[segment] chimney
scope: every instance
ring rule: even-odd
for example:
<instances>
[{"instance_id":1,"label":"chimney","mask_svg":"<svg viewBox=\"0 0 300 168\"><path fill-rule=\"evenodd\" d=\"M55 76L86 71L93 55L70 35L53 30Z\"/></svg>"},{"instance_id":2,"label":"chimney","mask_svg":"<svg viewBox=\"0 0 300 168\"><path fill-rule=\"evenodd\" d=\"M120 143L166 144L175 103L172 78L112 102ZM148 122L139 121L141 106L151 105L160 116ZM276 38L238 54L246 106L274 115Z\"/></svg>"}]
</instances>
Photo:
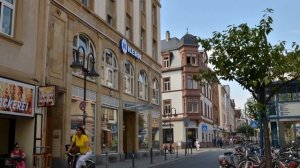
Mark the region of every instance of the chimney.
<instances>
[{"instance_id":1,"label":"chimney","mask_svg":"<svg viewBox=\"0 0 300 168\"><path fill-rule=\"evenodd\" d=\"M166 41L169 41L170 37L170 32L168 31L166 31Z\"/></svg>"}]
</instances>

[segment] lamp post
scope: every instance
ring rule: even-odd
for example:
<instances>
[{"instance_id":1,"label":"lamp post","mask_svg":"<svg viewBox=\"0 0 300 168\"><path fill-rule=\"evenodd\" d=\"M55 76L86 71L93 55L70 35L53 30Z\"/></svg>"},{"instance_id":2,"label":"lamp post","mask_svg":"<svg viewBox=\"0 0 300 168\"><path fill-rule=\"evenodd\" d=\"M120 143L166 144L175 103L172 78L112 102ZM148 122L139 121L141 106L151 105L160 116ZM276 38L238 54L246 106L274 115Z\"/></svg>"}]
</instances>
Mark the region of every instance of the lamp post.
<instances>
[{"instance_id":1,"label":"lamp post","mask_svg":"<svg viewBox=\"0 0 300 168\"><path fill-rule=\"evenodd\" d=\"M73 61L70 67L74 69L81 69L82 72L84 76L84 92L83 103L84 101L83 110L83 128L85 129L86 122L85 121L87 116L86 111L86 86L87 76L92 77L98 77L99 75L95 70L95 61L94 54L91 52L86 55L85 50L83 47L84 46L80 46L76 49L73 49ZM82 52L82 53L80 52L81 50ZM79 58L82 57L82 59ZM91 60L91 62L90 62L89 60ZM91 63L91 65L89 64Z\"/></svg>"},{"instance_id":2,"label":"lamp post","mask_svg":"<svg viewBox=\"0 0 300 168\"><path fill-rule=\"evenodd\" d=\"M176 109L174 107L166 106L163 113L163 117L166 117L164 118L168 117L170 122L169 127L170 125L170 132L172 127L171 123L171 120L173 116L176 117L178 116L176 112ZM170 136L170 142L169 140L170 145L169 149L171 152L172 143L171 138ZM173 110L174 108L174 112L173 114ZM169 135L171 136L171 134Z\"/></svg>"}]
</instances>

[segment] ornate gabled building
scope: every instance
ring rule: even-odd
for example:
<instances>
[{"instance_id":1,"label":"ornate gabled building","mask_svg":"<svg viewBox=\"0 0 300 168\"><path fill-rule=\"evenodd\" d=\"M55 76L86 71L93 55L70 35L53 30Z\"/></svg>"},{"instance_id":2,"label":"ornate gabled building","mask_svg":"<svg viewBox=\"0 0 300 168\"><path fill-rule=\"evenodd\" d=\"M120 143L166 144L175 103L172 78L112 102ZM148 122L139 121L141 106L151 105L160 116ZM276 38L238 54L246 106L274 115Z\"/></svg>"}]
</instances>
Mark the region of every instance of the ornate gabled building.
<instances>
[{"instance_id":1,"label":"ornate gabled building","mask_svg":"<svg viewBox=\"0 0 300 168\"><path fill-rule=\"evenodd\" d=\"M211 145L213 137L213 125L212 102L212 87L208 84L200 86L198 82L193 79L194 75L198 74L201 69L207 68L205 61L207 58L206 52L198 50L199 45L195 36L187 33L180 39L175 37L171 38L168 30L166 33L166 39L161 41L162 69L162 104L163 108L162 110L163 114L167 113L172 114L163 118L163 143L167 144L178 142L183 148L188 143L194 144L195 140L198 138L202 145ZM174 115L175 110L177 116Z\"/></svg>"}]
</instances>

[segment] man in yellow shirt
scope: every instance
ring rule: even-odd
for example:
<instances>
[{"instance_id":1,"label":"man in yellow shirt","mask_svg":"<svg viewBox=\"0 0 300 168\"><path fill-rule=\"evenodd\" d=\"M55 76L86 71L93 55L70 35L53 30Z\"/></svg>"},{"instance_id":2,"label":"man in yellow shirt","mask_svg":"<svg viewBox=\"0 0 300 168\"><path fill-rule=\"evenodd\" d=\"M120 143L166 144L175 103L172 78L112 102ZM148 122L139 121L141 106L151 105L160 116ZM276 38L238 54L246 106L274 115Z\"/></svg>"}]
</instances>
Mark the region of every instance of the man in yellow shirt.
<instances>
[{"instance_id":1,"label":"man in yellow shirt","mask_svg":"<svg viewBox=\"0 0 300 168\"><path fill-rule=\"evenodd\" d=\"M80 151L80 155L81 154L77 160L76 164L76 168L81 168L81 166L86 166L86 160L90 158L91 158L92 154L91 148L90 148L88 136L85 133L84 129L81 127L77 127L76 131L77 131L75 135L73 135L72 139L72 143L73 145L75 142L75 145L79 147ZM72 145L71 145L69 149L68 148L68 152L70 152L71 148Z\"/></svg>"}]
</instances>

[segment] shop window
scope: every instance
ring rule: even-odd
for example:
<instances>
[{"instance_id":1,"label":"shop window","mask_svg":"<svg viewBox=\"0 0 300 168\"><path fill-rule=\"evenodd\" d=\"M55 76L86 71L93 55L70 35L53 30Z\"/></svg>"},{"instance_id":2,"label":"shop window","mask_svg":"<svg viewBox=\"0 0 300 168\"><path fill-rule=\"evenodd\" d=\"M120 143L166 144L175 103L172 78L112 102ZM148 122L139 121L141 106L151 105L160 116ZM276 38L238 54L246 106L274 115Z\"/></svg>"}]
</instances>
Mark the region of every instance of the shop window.
<instances>
[{"instance_id":1,"label":"shop window","mask_svg":"<svg viewBox=\"0 0 300 168\"><path fill-rule=\"evenodd\" d=\"M174 137L173 132L173 128L165 128L167 129L163 129L163 143L173 143L174 142L173 139Z\"/></svg>"},{"instance_id":2,"label":"shop window","mask_svg":"<svg viewBox=\"0 0 300 168\"><path fill-rule=\"evenodd\" d=\"M94 61L92 57L87 55L92 54L94 57L95 60L96 58L94 47L92 41L87 37L81 34L77 34L79 35L74 36L73 41L73 56L74 58L76 53L75 50L77 50L79 51L79 56L80 62L83 62L84 56L85 54L85 66L83 67L89 67L89 71L90 70L92 69L93 61ZM73 70L72 74L78 76L83 77L83 71L81 70ZM91 77L87 76L87 79L95 81L96 80ZM84 51L81 49L78 50L78 49L79 47L84 49ZM96 64L94 65L96 66ZM98 68L94 68L96 69Z\"/></svg>"},{"instance_id":3,"label":"shop window","mask_svg":"<svg viewBox=\"0 0 300 168\"><path fill-rule=\"evenodd\" d=\"M157 79L153 79L152 84L153 84L152 89L153 94L152 97L152 103L157 104L159 104L159 84Z\"/></svg>"},{"instance_id":4,"label":"shop window","mask_svg":"<svg viewBox=\"0 0 300 168\"><path fill-rule=\"evenodd\" d=\"M118 133L118 114L116 109L102 107L101 126L101 140L102 146L101 144L102 152L103 153L107 153L105 152L112 153L117 153L118 151L118 140L119 142Z\"/></svg>"},{"instance_id":5,"label":"shop window","mask_svg":"<svg viewBox=\"0 0 300 168\"><path fill-rule=\"evenodd\" d=\"M86 110L85 129L86 135L87 135L90 141L90 145L92 149L92 151L94 151L95 137L95 114L96 110L95 107L95 102L87 101L86 103L86 107L85 112ZM81 101L83 100L78 100L78 99L74 97L74 99L72 99L71 112L71 135L74 135L76 132L76 128L79 126L83 126L83 112L78 108Z\"/></svg>"},{"instance_id":6,"label":"shop window","mask_svg":"<svg viewBox=\"0 0 300 168\"><path fill-rule=\"evenodd\" d=\"M9 36L13 36L14 25L15 19L15 7L16 1L14 0L0 0L0 32Z\"/></svg>"},{"instance_id":7,"label":"shop window","mask_svg":"<svg viewBox=\"0 0 300 168\"><path fill-rule=\"evenodd\" d=\"M124 92L128 94L133 95L134 93L134 72L132 64L129 61L125 61L124 66Z\"/></svg>"},{"instance_id":8,"label":"shop window","mask_svg":"<svg viewBox=\"0 0 300 168\"><path fill-rule=\"evenodd\" d=\"M160 136L159 125L160 125L159 112L155 113L158 115L153 115L152 118L152 148L155 149L160 149L160 138L159 134Z\"/></svg>"},{"instance_id":9,"label":"shop window","mask_svg":"<svg viewBox=\"0 0 300 168\"><path fill-rule=\"evenodd\" d=\"M138 140L139 150L147 150L148 148L148 125L147 114L143 113L139 113L138 118Z\"/></svg>"},{"instance_id":10,"label":"shop window","mask_svg":"<svg viewBox=\"0 0 300 168\"><path fill-rule=\"evenodd\" d=\"M101 71L102 75L101 76L101 80L102 84L111 88L117 89L118 75L118 70L116 58L115 54L110 50L106 49L102 57L102 62Z\"/></svg>"},{"instance_id":11,"label":"shop window","mask_svg":"<svg viewBox=\"0 0 300 168\"><path fill-rule=\"evenodd\" d=\"M146 73L144 71L140 71L139 76L139 83L138 87L139 91L139 97L140 99L147 100L148 98L148 79Z\"/></svg>"}]
</instances>

